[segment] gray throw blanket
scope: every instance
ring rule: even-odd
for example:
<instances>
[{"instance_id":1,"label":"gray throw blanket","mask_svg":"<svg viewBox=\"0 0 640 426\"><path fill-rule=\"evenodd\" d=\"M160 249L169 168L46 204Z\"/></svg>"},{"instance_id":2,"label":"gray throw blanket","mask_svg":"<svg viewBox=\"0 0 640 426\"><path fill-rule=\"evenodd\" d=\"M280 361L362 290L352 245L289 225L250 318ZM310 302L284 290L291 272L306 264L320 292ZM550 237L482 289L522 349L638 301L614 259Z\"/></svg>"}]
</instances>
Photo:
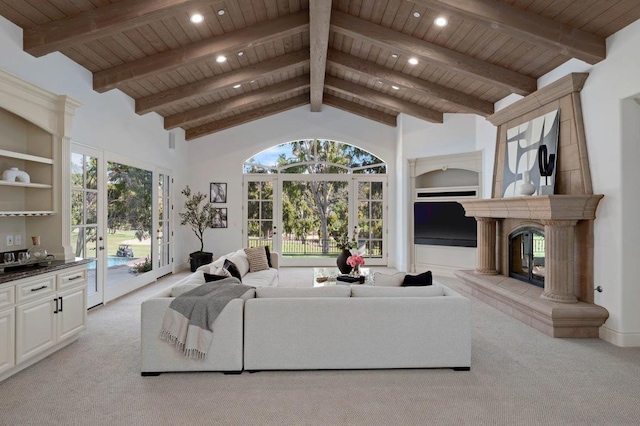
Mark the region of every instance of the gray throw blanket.
<instances>
[{"instance_id":1,"label":"gray throw blanket","mask_svg":"<svg viewBox=\"0 0 640 426\"><path fill-rule=\"evenodd\" d=\"M213 323L217 317L231 300L238 298L253 287L240 284L238 279L231 277L217 281L204 284L175 298L171 303L165 314L161 330L161 339L166 340L176 347L187 357L201 360L205 360L207 349L210 347L213 335L212 331Z\"/></svg>"}]
</instances>

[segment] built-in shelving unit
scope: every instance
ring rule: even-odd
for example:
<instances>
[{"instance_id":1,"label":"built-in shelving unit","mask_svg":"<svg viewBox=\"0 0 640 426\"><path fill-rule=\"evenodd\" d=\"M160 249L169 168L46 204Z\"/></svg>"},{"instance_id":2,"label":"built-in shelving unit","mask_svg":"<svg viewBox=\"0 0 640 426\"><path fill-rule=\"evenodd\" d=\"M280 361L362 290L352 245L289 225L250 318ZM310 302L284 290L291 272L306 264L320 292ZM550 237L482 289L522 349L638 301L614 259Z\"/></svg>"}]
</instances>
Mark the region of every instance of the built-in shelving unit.
<instances>
[{"instance_id":1,"label":"built-in shelving unit","mask_svg":"<svg viewBox=\"0 0 640 426\"><path fill-rule=\"evenodd\" d=\"M418 244L414 242L414 203L433 202L448 202L480 198L482 191L482 151L468 153L409 159L411 192L410 201L410 213L409 230L410 240L408 248L410 262L409 269L413 272L422 272L430 269L434 274L453 276L455 270L474 268L476 258L476 248L472 247L424 244Z\"/></svg>"},{"instance_id":2,"label":"built-in shelving unit","mask_svg":"<svg viewBox=\"0 0 640 426\"><path fill-rule=\"evenodd\" d=\"M0 234L24 236L20 244L0 244L6 250L26 248L29 236L37 235L42 237L51 253L59 259L73 258L70 241L69 202L70 133L74 114L80 104L67 96L55 94L0 70ZM3 172L12 168L26 172L29 176L28 183L20 179L16 181L2 179Z\"/></svg>"}]
</instances>

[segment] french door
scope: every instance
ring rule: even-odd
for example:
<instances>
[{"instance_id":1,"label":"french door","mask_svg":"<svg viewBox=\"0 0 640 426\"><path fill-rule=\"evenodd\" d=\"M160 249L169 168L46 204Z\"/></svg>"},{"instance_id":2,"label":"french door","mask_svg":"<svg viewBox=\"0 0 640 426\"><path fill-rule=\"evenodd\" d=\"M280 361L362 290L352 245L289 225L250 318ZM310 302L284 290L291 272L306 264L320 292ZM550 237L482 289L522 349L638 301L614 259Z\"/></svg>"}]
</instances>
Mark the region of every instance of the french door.
<instances>
[{"instance_id":1,"label":"french door","mask_svg":"<svg viewBox=\"0 0 640 426\"><path fill-rule=\"evenodd\" d=\"M281 245L280 229L276 219L278 216L278 207L276 202L277 188L277 181L274 176L264 175L247 176L244 183L244 194L245 204L244 208L245 240L248 247L265 246L269 246L270 250L278 252Z\"/></svg>"},{"instance_id":2,"label":"french door","mask_svg":"<svg viewBox=\"0 0 640 426\"><path fill-rule=\"evenodd\" d=\"M104 302L104 266L106 258L104 248L104 223L105 211L100 188L104 187L103 157L101 151L73 143L71 149L71 243L76 257L92 259L88 265L87 288L87 301L88 309Z\"/></svg>"},{"instance_id":3,"label":"french door","mask_svg":"<svg viewBox=\"0 0 640 426\"><path fill-rule=\"evenodd\" d=\"M71 147L71 243L77 257L92 259L88 266L88 308L96 306L114 299L153 281L158 277L171 273L173 268L172 201L172 181L170 171L161 169L114 154L73 143Z\"/></svg>"},{"instance_id":4,"label":"french door","mask_svg":"<svg viewBox=\"0 0 640 426\"><path fill-rule=\"evenodd\" d=\"M281 254L280 261L281 266L332 266L339 251L333 236L346 235L351 239L355 233L359 248L365 257L367 265L386 265L387 260L386 239L386 176L359 174L283 174L274 175L245 175L246 245L251 246L268 245Z\"/></svg>"}]
</instances>

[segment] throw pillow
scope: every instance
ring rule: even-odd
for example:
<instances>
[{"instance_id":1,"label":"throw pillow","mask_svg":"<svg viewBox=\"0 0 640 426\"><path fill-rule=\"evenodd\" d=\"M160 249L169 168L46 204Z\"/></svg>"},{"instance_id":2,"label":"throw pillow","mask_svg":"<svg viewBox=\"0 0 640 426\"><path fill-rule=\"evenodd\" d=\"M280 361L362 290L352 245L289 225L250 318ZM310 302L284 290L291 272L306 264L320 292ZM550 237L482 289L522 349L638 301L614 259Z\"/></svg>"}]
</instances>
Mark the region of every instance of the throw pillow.
<instances>
[{"instance_id":1,"label":"throw pillow","mask_svg":"<svg viewBox=\"0 0 640 426\"><path fill-rule=\"evenodd\" d=\"M265 249L264 247L254 247L252 248L245 248L244 251L247 257L249 265L249 272L256 272L269 269L269 267Z\"/></svg>"},{"instance_id":2,"label":"throw pillow","mask_svg":"<svg viewBox=\"0 0 640 426\"><path fill-rule=\"evenodd\" d=\"M375 286L396 287L400 287L402 284L406 274L403 272L398 272L394 274L386 274L378 272L374 272L374 278L373 285Z\"/></svg>"},{"instance_id":3,"label":"throw pillow","mask_svg":"<svg viewBox=\"0 0 640 426\"><path fill-rule=\"evenodd\" d=\"M221 280L227 278L227 276L204 273L204 276L205 282L212 282Z\"/></svg>"},{"instance_id":4,"label":"throw pillow","mask_svg":"<svg viewBox=\"0 0 640 426\"><path fill-rule=\"evenodd\" d=\"M241 276L245 276L249 271L249 263L246 255L243 249L241 249L232 256L227 259L235 264L239 271Z\"/></svg>"},{"instance_id":5,"label":"throw pillow","mask_svg":"<svg viewBox=\"0 0 640 426\"><path fill-rule=\"evenodd\" d=\"M432 271L428 271L417 275L406 275L403 281L402 285L403 287L412 286L427 286L432 285Z\"/></svg>"},{"instance_id":6,"label":"throw pillow","mask_svg":"<svg viewBox=\"0 0 640 426\"><path fill-rule=\"evenodd\" d=\"M273 267L271 260L271 255L269 246L264 246L266 257L267 257L268 267L271 268Z\"/></svg>"},{"instance_id":7,"label":"throw pillow","mask_svg":"<svg viewBox=\"0 0 640 426\"><path fill-rule=\"evenodd\" d=\"M242 276L237 266L231 261L227 259L225 259L224 265L223 267L234 277L241 281L242 281Z\"/></svg>"}]
</instances>

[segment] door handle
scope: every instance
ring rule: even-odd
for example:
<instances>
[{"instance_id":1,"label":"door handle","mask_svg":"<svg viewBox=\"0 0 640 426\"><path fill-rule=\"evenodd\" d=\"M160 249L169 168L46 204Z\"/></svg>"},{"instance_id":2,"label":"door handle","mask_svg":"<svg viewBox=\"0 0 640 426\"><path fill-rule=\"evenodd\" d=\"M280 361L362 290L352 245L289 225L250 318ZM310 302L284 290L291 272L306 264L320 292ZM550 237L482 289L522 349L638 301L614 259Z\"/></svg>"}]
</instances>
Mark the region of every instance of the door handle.
<instances>
[{"instance_id":1,"label":"door handle","mask_svg":"<svg viewBox=\"0 0 640 426\"><path fill-rule=\"evenodd\" d=\"M60 303L60 307L59 312L62 312L63 310L63 298L61 297L59 297Z\"/></svg>"},{"instance_id":2,"label":"door handle","mask_svg":"<svg viewBox=\"0 0 640 426\"><path fill-rule=\"evenodd\" d=\"M55 310L53 313L56 314L59 312L58 303L58 299L60 298L55 298L54 300L56 305Z\"/></svg>"},{"instance_id":3,"label":"door handle","mask_svg":"<svg viewBox=\"0 0 640 426\"><path fill-rule=\"evenodd\" d=\"M104 250L104 246L99 246L98 249L100 250Z\"/></svg>"}]
</instances>

